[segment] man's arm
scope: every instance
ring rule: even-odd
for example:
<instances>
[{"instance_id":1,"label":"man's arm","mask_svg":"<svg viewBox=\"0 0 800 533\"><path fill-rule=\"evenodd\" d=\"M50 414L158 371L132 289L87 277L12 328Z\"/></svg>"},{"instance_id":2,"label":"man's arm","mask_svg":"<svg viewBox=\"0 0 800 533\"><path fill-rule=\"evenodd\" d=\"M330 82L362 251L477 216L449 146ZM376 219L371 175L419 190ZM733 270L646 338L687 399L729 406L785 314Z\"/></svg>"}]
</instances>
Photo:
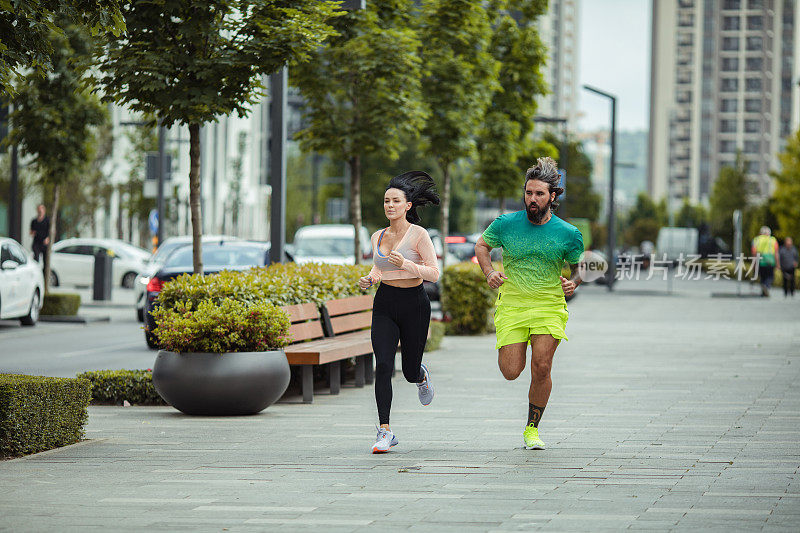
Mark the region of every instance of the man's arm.
<instances>
[{"instance_id":1,"label":"man's arm","mask_svg":"<svg viewBox=\"0 0 800 533\"><path fill-rule=\"evenodd\" d=\"M491 253L492 247L480 236L475 246L475 252L478 263L490 287L494 289L499 288L504 282L507 277L503 274L493 269L493 266L491 260Z\"/></svg>"},{"instance_id":2,"label":"man's arm","mask_svg":"<svg viewBox=\"0 0 800 533\"><path fill-rule=\"evenodd\" d=\"M777 240L775 241L774 250L776 261L776 268L780 270L781 268L780 259L779 246Z\"/></svg>"}]
</instances>

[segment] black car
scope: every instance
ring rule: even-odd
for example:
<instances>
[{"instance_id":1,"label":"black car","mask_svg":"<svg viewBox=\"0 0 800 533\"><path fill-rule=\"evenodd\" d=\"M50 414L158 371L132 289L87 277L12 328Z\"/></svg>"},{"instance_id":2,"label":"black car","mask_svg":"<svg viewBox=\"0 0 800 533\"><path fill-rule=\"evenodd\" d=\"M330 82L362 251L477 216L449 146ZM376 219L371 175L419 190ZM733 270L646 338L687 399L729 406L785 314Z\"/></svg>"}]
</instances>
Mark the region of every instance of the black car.
<instances>
[{"instance_id":1,"label":"black car","mask_svg":"<svg viewBox=\"0 0 800 533\"><path fill-rule=\"evenodd\" d=\"M226 270L244 270L257 266L264 266L269 264L270 244L241 241L225 241L217 243L204 243L202 249L203 274L211 274ZM155 329L155 323L151 313L156 305L155 300L165 283L183 274L193 274L193 251L191 245L185 245L176 249L168 256L163 265L150 279L147 286L144 313L145 338L148 346L152 349L158 349L156 336L151 332Z\"/></svg>"}]
</instances>

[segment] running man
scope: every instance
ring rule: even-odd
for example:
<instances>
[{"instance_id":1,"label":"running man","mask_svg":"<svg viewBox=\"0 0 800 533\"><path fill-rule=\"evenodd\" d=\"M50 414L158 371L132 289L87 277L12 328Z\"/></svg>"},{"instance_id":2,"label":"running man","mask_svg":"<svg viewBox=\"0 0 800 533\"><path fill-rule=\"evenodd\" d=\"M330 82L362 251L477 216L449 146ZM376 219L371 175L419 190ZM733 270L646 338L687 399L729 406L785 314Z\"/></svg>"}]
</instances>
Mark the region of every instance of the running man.
<instances>
[{"instance_id":1,"label":"running man","mask_svg":"<svg viewBox=\"0 0 800 533\"><path fill-rule=\"evenodd\" d=\"M555 161L546 157L537 159L537 164L526 171L523 200L526 210L502 215L495 219L478 240L475 249L478 262L491 288L500 289L496 303L495 320L499 368L507 380L515 380L525 368L527 345L531 345L531 381L528 397L529 403L527 424L523 434L526 449L544 449L546 444L539 438L538 427L552 389L551 368L555 351L561 339L567 339L565 332L568 315L565 297L572 295L580 282L577 267L584 249L582 236L578 229L559 218L551 211L559 205L554 201L564 190L558 186L560 177ZM502 246L504 274L494 269L490 257L491 249ZM571 265L571 279L562 278L561 271L565 261Z\"/></svg>"}]
</instances>

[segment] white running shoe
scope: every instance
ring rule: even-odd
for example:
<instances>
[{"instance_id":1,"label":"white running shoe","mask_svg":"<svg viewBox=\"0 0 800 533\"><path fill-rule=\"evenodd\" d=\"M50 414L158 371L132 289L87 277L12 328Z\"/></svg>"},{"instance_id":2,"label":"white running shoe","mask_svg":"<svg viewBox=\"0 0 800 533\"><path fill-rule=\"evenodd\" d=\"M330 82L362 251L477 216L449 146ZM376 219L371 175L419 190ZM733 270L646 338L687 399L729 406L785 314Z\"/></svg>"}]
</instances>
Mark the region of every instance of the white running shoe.
<instances>
[{"instance_id":1,"label":"white running shoe","mask_svg":"<svg viewBox=\"0 0 800 533\"><path fill-rule=\"evenodd\" d=\"M421 364L421 369L425 375L424 379L421 383L417 383L418 389L418 396L420 401L423 406L429 405L432 401L434 397L434 389L431 382L428 370L425 364Z\"/></svg>"},{"instance_id":2,"label":"white running shoe","mask_svg":"<svg viewBox=\"0 0 800 533\"><path fill-rule=\"evenodd\" d=\"M378 428L376 443L373 445L372 452L374 454L387 452L392 447L398 444L399 441L395 435L389 430L382 428Z\"/></svg>"}]
</instances>

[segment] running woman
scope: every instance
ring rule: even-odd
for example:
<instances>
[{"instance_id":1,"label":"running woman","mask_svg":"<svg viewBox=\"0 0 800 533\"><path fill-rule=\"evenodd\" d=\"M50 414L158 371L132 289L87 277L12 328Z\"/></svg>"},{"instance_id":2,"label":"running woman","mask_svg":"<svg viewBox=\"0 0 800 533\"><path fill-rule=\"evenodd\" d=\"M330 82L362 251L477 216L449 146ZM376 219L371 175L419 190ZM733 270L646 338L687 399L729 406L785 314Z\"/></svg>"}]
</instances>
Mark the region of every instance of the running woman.
<instances>
[{"instance_id":1,"label":"running woman","mask_svg":"<svg viewBox=\"0 0 800 533\"><path fill-rule=\"evenodd\" d=\"M544 449L545 445L538 435L538 426L550 395L552 384L550 372L555 351L561 339L567 339L565 332L568 315L565 297L572 295L580 280L576 268L584 251L582 235L576 228L552 213L558 205L555 200L564 190L558 186L560 177L555 161L550 158L539 158L536 165L526 171L523 200L526 210L502 215L494 220L479 239L475 247L476 257L491 289L500 289L496 303L495 320L499 368L507 380L515 380L525 368L527 345L531 344L531 382L528 395L528 419L523 434L526 449ZM490 257L491 249L502 246L504 273L494 270ZM565 261L571 264L571 279L562 278L561 271Z\"/></svg>"},{"instance_id":2,"label":"running woman","mask_svg":"<svg viewBox=\"0 0 800 533\"><path fill-rule=\"evenodd\" d=\"M392 373L395 363L395 355L400 342L403 375L407 381L417 385L419 401L428 406L434 398L434 392L427 367L422 362L431 313L430 302L423 287L423 280L434 282L440 278L436 253L428 232L417 224L420 220L416 208L429 204L439 205L439 198L435 191L433 179L424 171L411 171L392 178L385 191L384 210L390 226L372 235L374 266L367 276L360 278L359 287L364 290L380 281L374 300L371 331L373 351L376 359L375 394L380 425L372 453L384 453L399 442L389 425L392 396Z\"/></svg>"}]
</instances>

